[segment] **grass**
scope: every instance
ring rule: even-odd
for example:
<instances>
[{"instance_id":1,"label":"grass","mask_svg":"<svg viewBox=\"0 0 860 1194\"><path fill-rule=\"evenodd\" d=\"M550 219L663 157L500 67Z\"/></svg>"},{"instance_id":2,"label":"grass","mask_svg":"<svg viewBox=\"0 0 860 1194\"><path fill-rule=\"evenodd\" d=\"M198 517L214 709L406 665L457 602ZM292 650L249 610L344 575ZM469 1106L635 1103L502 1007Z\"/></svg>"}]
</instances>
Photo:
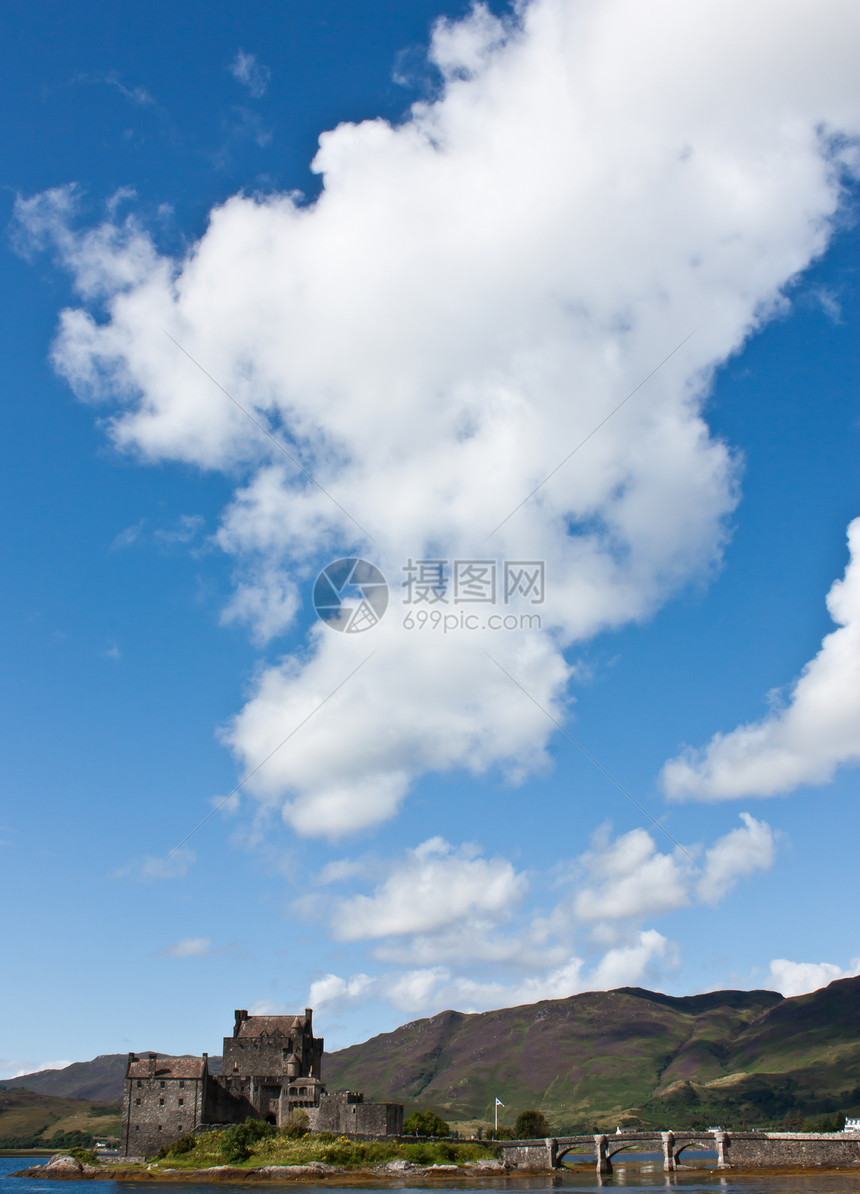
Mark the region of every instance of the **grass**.
<instances>
[{"instance_id":1,"label":"grass","mask_svg":"<svg viewBox=\"0 0 860 1194\"><path fill-rule=\"evenodd\" d=\"M490 1147L476 1142L420 1141L413 1143L358 1141L342 1136L336 1137L323 1133L318 1135L307 1134L297 1139L277 1134L257 1142L250 1156L237 1164L242 1168L254 1168L270 1165L294 1166L320 1162L347 1168L368 1168L399 1159L420 1165L461 1163L496 1156ZM193 1150L176 1154L170 1153L156 1163L161 1168L208 1168L227 1163L228 1140L226 1131L216 1131L200 1136Z\"/></svg>"}]
</instances>

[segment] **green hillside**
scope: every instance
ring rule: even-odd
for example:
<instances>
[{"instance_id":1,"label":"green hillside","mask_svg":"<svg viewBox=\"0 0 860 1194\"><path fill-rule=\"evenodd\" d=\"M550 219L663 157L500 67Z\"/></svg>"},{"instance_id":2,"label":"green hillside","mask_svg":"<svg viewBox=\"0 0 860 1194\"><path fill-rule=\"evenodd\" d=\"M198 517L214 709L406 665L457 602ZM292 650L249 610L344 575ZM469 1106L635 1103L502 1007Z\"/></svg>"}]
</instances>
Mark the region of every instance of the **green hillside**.
<instances>
[{"instance_id":1,"label":"green hillside","mask_svg":"<svg viewBox=\"0 0 860 1194\"><path fill-rule=\"evenodd\" d=\"M768 991L725 991L681 999L633 988L581 995L482 1014L446 1012L325 1057L324 1077L330 1088L344 1086L365 1091L366 1096L428 1106L454 1121L491 1120L496 1096L506 1104L506 1121L528 1107L541 1107L555 1129L629 1124L691 1126L704 1120L754 1124L779 1123L788 1112L807 1115L860 1108L860 979L847 979L807 996L789 999Z\"/></svg>"},{"instance_id":2,"label":"green hillside","mask_svg":"<svg viewBox=\"0 0 860 1194\"><path fill-rule=\"evenodd\" d=\"M120 1128L119 1106L113 1103L54 1097L26 1090L0 1089L0 1148L19 1148L82 1144L99 1135L118 1135Z\"/></svg>"},{"instance_id":3,"label":"green hillside","mask_svg":"<svg viewBox=\"0 0 860 1194\"><path fill-rule=\"evenodd\" d=\"M432 1108L451 1122L492 1122L495 1097L503 1100L506 1124L527 1108L541 1108L555 1130L613 1128L618 1123L681 1127L720 1122L733 1126L782 1126L786 1116L808 1118L838 1111L860 1114L860 978L840 980L813 994L788 999L769 991L720 991L681 999L632 987L477 1014L447 1011L324 1057L323 1079L330 1090L344 1087L364 1091L366 1098ZM28 1075L0 1084L0 1099L29 1090L62 1104L61 1096L111 1101L120 1099L126 1055L108 1055L58 1070ZM13 1134L4 1124L0 1113L0 1137ZM45 1129L58 1122L52 1107ZM211 1057L210 1068L217 1073L221 1058ZM29 1124L39 1121L33 1102Z\"/></svg>"},{"instance_id":4,"label":"green hillside","mask_svg":"<svg viewBox=\"0 0 860 1194\"><path fill-rule=\"evenodd\" d=\"M24 1089L61 1098L115 1101L121 1099L126 1064L128 1059L128 1054L101 1055L90 1061L71 1064L61 1069L41 1071L0 1082L0 1087L7 1090Z\"/></svg>"}]
</instances>

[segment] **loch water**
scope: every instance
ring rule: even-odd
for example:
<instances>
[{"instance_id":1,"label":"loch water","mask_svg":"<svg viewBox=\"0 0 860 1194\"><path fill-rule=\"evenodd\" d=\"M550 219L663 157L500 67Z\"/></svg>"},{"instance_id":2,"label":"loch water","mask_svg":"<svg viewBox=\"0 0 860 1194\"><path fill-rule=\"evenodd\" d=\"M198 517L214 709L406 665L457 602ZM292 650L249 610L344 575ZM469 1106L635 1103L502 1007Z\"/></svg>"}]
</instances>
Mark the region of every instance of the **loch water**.
<instances>
[{"instance_id":1,"label":"loch water","mask_svg":"<svg viewBox=\"0 0 860 1194\"><path fill-rule=\"evenodd\" d=\"M337 1179L317 1183L285 1182L248 1183L172 1182L165 1187L165 1194L248 1194L251 1189L260 1194L288 1191L295 1194L353 1194L358 1189L381 1189L395 1191L403 1189L453 1190L481 1192L502 1190L515 1194L520 1191L538 1194L554 1192L622 1191L664 1188L674 1188L681 1194L848 1194L860 1194L860 1173L841 1171L778 1175L771 1173L760 1176L710 1170L703 1163L683 1169L675 1174L664 1174L659 1158L644 1158L616 1165L613 1175L599 1183L595 1174L568 1171L557 1176L501 1177L472 1182L465 1178L428 1182L406 1176L396 1181L343 1183ZM10 1175L17 1170L44 1163L49 1158L0 1157L0 1194L142 1194L144 1188L155 1194L158 1185L106 1180L61 1182L37 1177L15 1178Z\"/></svg>"}]
</instances>

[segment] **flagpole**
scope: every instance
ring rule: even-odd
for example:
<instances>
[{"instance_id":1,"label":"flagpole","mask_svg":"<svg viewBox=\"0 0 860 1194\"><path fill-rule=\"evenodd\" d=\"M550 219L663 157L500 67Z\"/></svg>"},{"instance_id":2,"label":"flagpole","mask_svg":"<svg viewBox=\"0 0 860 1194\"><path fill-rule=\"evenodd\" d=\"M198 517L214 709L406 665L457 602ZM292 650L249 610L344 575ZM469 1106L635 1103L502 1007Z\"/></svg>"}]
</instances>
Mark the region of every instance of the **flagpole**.
<instances>
[{"instance_id":1,"label":"flagpole","mask_svg":"<svg viewBox=\"0 0 860 1194\"><path fill-rule=\"evenodd\" d=\"M495 1102L494 1113L494 1129L497 1133L498 1127L498 1100L496 1097Z\"/></svg>"}]
</instances>

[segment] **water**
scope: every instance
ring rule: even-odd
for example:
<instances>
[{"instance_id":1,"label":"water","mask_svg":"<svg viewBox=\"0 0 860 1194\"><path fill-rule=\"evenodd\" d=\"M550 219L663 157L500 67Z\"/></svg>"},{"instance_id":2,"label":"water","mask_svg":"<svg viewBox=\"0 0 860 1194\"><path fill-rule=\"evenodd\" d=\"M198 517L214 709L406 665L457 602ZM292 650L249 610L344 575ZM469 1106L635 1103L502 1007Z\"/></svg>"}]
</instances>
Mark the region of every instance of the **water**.
<instances>
[{"instance_id":1,"label":"water","mask_svg":"<svg viewBox=\"0 0 860 1194\"><path fill-rule=\"evenodd\" d=\"M677 1187L680 1194L838 1194L858 1194L858 1174L851 1172L749 1176L706 1171L701 1165L670 1175L664 1174L660 1162L652 1161L639 1164L616 1164L613 1176L600 1184L593 1173L569 1172L552 1177L496 1177L470 1183L467 1178L434 1181L426 1188L470 1191L505 1190L515 1194L519 1191L530 1192L599 1191L603 1189L618 1191L663 1187ZM10 1176L14 1171L44 1162L49 1158L0 1157L0 1194L143 1194L144 1188L151 1194L249 1194L249 1185L205 1182L170 1183L163 1185L106 1180L65 1182L35 1177L15 1178ZM373 1183L338 1184L337 1180L327 1179L318 1183L284 1182L254 1182L254 1193L289 1190L293 1194L353 1194L357 1187L376 1188ZM379 1184L386 1190L408 1189L425 1185L421 1180L407 1177Z\"/></svg>"}]
</instances>

